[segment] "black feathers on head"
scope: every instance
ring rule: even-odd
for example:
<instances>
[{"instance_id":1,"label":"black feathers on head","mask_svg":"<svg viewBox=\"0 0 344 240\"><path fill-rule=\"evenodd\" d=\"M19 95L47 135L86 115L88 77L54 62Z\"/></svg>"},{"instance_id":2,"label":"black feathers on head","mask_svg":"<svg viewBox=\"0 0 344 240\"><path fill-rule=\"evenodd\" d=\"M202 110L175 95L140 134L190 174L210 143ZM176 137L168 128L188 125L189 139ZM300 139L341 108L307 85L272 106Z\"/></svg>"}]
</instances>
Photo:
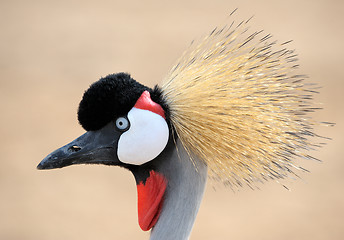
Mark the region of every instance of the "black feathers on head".
<instances>
[{"instance_id":1,"label":"black feathers on head","mask_svg":"<svg viewBox=\"0 0 344 240\"><path fill-rule=\"evenodd\" d=\"M125 73L118 73L109 75L92 84L89 89L85 92L79 105L78 114L78 120L82 127L87 131L92 131L99 130L111 121L119 117L127 114L134 105L143 92L146 90L152 93L151 89L139 83L130 77L130 75Z\"/></svg>"}]
</instances>

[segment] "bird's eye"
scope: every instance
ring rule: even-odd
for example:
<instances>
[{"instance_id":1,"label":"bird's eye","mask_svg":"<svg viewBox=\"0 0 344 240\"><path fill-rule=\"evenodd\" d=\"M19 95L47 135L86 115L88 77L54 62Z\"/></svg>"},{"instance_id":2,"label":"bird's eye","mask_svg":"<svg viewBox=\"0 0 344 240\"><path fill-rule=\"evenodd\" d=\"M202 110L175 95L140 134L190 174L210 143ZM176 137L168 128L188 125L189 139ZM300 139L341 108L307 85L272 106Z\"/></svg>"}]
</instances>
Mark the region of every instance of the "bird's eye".
<instances>
[{"instance_id":1,"label":"bird's eye","mask_svg":"<svg viewBox=\"0 0 344 240\"><path fill-rule=\"evenodd\" d=\"M130 125L130 124L127 118L123 117L119 117L118 119L117 117L116 123L115 121L116 127L117 129L121 131L125 131L129 129Z\"/></svg>"}]
</instances>

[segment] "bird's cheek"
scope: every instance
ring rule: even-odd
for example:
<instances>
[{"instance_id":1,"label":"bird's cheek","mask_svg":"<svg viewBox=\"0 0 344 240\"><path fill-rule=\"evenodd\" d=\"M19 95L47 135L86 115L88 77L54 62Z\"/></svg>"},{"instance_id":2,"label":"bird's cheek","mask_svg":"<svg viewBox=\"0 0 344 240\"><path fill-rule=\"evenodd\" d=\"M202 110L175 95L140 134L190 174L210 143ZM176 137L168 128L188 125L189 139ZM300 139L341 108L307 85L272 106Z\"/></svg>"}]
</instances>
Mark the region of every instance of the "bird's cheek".
<instances>
[{"instance_id":1,"label":"bird's cheek","mask_svg":"<svg viewBox=\"0 0 344 240\"><path fill-rule=\"evenodd\" d=\"M146 110L139 109L134 107L130 110L128 114L128 118L130 123L130 127L128 131L124 132L121 136L118 143L118 148L117 152L119 160L124 163L136 165L141 165L152 160L158 156L164 149L168 143L169 135L169 131L168 126L164 118L157 114L150 111Z\"/></svg>"}]
</instances>

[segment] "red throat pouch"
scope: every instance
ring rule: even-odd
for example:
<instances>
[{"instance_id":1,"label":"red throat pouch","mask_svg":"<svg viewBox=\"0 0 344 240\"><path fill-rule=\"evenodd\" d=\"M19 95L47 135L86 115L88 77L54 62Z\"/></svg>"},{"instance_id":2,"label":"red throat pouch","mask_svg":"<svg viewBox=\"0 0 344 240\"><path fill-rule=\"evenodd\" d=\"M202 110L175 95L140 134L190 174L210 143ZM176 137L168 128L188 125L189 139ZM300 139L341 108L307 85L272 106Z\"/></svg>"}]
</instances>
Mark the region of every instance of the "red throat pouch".
<instances>
[{"instance_id":1,"label":"red throat pouch","mask_svg":"<svg viewBox=\"0 0 344 240\"><path fill-rule=\"evenodd\" d=\"M160 215L164 199L164 194L166 189L167 183L166 179L163 175L151 170L150 175L146 180L145 185L142 181L137 185L138 197L138 218L140 227L143 231L147 231L151 229L156 223Z\"/></svg>"}]
</instances>

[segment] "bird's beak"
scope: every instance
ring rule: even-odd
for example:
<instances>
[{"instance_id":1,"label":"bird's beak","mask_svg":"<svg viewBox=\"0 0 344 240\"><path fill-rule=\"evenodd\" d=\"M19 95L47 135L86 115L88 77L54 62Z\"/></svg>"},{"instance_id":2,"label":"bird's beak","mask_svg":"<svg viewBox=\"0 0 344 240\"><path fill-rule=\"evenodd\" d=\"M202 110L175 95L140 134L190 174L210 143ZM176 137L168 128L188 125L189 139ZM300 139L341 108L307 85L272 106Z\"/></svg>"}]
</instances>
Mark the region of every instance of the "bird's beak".
<instances>
[{"instance_id":1,"label":"bird's beak","mask_svg":"<svg viewBox=\"0 0 344 240\"><path fill-rule=\"evenodd\" d=\"M117 146L120 133L114 130L110 124L101 129L97 131L89 131L79 137L68 144L56 150L47 156L38 164L37 169L49 169L60 168L75 164L94 164L117 165L120 163L117 156Z\"/></svg>"}]
</instances>

